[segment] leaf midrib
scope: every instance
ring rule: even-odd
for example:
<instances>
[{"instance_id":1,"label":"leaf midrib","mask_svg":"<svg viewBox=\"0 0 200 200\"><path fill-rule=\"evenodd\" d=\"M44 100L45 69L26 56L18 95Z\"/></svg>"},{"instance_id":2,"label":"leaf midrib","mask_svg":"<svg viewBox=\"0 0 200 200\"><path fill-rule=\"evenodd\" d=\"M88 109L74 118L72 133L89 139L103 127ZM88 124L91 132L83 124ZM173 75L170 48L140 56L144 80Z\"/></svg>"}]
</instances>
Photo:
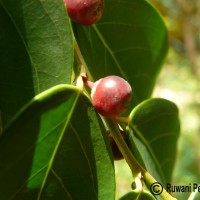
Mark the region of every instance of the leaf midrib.
<instances>
[{"instance_id":1,"label":"leaf midrib","mask_svg":"<svg viewBox=\"0 0 200 200\"><path fill-rule=\"evenodd\" d=\"M51 170L53 163L55 157L58 150L60 144L64 135L66 129L69 123L74 110L76 106L78 100L81 93L82 92L78 91L73 104L69 113L64 126L59 138L58 137L58 141L55 147L50 160L48 164L48 167L42 184L40 190L38 194L37 200L40 200L41 198L42 193L46 183L46 181Z\"/></svg>"},{"instance_id":2,"label":"leaf midrib","mask_svg":"<svg viewBox=\"0 0 200 200\"><path fill-rule=\"evenodd\" d=\"M119 63L114 54L114 53L109 46L105 40L102 36L96 25L93 25L92 27L98 36L102 43L109 53L113 59L116 64L117 67L124 78L128 80L128 78L125 73L122 69Z\"/></svg>"},{"instance_id":3,"label":"leaf midrib","mask_svg":"<svg viewBox=\"0 0 200 200\"><path fill-rule=\"evenodd\" d=\"M166 180L163 173L160 165L159 164L158 160L157 160L155 155L152 150L149 144L145 138L143 137L141 132L131 123L130 122L130 126L134 131L134 133L136 133L138 137L139 137L141 141L146 147L152 157L153 160L159 172L159 174L164 182L166 182Z\"/></svg>"}]
</instances>

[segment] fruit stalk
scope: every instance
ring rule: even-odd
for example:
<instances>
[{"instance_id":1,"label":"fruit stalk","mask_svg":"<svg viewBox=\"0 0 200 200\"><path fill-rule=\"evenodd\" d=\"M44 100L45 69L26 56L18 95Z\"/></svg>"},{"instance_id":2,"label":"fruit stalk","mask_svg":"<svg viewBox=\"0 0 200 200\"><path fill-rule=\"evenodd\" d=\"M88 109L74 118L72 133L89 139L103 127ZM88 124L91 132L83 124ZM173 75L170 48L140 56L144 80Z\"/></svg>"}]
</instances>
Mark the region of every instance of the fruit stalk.
<instances>
[{"instance_id":1,"label":"fruit stalk","mask_svg":"<svg viewBox=\"0 0 200 200\"><path fill-rule=\"evenodd\" d=\"M148 187L154 183L157 182L152 175L148 173L138 162L135 158L132 153L128 147L121 134L117 124L114 120L107 118L105 118L105 122L110 131L111 134L116 143L125 159L130 168L132 172L133 177L138 180L138 176L139 178L141 173L142 174L142 178ZM176 198L172 197L163 187L163 192L159 195L165 200L176 200ZM136 189L141 187L141 182L137 181ZM140 180L142 181L141 178Z\"/></svg>"},{"instance_id":2,"label":"fruit stalk","mask_svg":"<svg viewBox=\"0 0 200 200\"><path fill-rule=\"evenodd\" d=\"M91 89L93 88L94 84L94 82L88 80L86 76L85 75L81 75L82 79L84 84Z\"/></svg>"}]
</instances>

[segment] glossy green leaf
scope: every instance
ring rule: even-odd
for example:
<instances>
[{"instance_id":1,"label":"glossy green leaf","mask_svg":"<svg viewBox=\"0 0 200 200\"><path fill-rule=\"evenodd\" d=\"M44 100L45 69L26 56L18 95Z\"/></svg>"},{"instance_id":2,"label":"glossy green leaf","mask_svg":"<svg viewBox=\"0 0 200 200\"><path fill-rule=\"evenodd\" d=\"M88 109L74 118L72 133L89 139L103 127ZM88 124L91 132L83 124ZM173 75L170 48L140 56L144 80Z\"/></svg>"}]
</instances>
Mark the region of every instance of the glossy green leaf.
<instances>
[{"instance_id":1,"label":"glossy green leaf","mask_svg":"<svg viewBox=\"0 0 200 200\"><path fill-rule=\"evenodd\" d=\"M132 86L134 94L133 105L137 104L150 96L155 82L156 77L160 69L168 48L166 27L160 16L157 12L147 1L139 0L127 0L123 1L113 0L105 0L105 11L101 20L95 25L88 27L74 24L75 35L83 55L88 66L89 75L95 80L96 80L105 76L113 74L126 78Z\"/></svg>"},{"instance_id":2,"label":"glossy green leaf","mask_svg":"<svg viewBox=\"0 0 200 200\"><path fill-rule=\"evenodd\" d=\"M178 113L178 109L174 103L170 101L164 99L158 98L153 98L143 102L134 108L130 115L130 124L129 129L130 133L129 138L129 144L132 151L135 156L138 160L154 177L155 178L164 185L168 182L168 184L171 180L172 173L176 157L177 140L178 140L180 130L180 126Z\"/></svg>"},{"instance_id":3,"label":"glossy green leaf","mask_svg":"<svg viewBox=\"0 0 200 200\"><path fill-rule=\"evenodd\" d=\"M0 0L0 84L0 107L1 117L4 125L8 121L8 117L12 116L26 103L37 94L49 88L58 84L69 83L71 82L71 73L74 60L73 55L74 54L71 27L62 0L55 1L51 0L42 1L38 0L31 1L27 0L19 0L15 1L11 0Z\"/></svg>"},{"instance_id":4,"label":"glossy green leaf","mask_svg":"<svg viewBox=\"0 0 200 200\"><path fill-rule=\"evenodd\" d=\"M26 106L25 106L6 130L0 139L0 199L26 200L45 199L71 199L75 200L84 199L114 199L115 187L114 172L107 135L100 119L94 110L90 102L82 93L81 89L73 86L63 85L58 85L38 95Z\"/></svg>"}]
</instances>

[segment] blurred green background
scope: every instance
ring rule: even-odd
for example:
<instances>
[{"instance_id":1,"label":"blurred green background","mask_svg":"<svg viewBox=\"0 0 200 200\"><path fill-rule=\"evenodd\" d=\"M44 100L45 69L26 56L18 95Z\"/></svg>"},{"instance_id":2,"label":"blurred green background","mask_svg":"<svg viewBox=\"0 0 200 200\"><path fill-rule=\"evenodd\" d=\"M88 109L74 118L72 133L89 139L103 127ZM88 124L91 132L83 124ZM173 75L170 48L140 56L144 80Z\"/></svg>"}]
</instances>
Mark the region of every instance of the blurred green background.
<instances>
[{"instance_id":1,"label":"blurred green background","mask_svg":"<svg viewBox=\"0 0 200 200\"><path fill-rule=\"evenodd\" d=\"M195 183L200 184L200 123L200 0L150 0L151 4L160 12L168 28L170 49L163 67L159 75L153 95L153 97L160 97L168 99L176 103L179 108L181 124L181 134L179 139L176 164L174 170L172 184L177 185L187 185ZM125 161L115 161L117 182L116 199L117 199L131 189L131 184L132 180L131 173ZM184 200L188 199L190 193L175 193L174 196L179 199Z\"/></svg>"}]
</instances>

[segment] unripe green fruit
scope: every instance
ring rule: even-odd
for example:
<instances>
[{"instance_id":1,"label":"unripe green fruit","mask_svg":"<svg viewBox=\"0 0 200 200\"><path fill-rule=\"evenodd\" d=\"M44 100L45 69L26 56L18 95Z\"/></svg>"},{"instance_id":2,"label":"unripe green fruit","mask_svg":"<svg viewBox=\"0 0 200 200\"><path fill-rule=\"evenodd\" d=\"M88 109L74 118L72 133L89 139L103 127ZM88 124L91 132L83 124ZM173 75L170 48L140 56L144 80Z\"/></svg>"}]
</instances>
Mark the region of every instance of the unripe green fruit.
<instances>
[{"instance_id":1,"label":"unripe green fruit","mask_svg":"<svg viewBox=\"0 0 200 200\"><path fill-rule=\"evenodd\" d=\"M75 22L84 25L91 25L99 21L103 13L104 9L104 0L64 0L69 17Z\"/></svg>"},{"instance_id":2,"label":"unripe green fruit","mask_svg":"<svg viewBox=\"0 0 200 200\"><path fill-rule=\"evenodd\" d=\"M108 118L112 118L117 117L123 113L126 110L130 103L132 96L132 91L131 87L127 81L120 77L112 75L113 76L108 76L101 79L95 82L93 87L92 88L91 96L92 98L93 105L98 112L103 116Z\"/></svg>"}]
</instances>

